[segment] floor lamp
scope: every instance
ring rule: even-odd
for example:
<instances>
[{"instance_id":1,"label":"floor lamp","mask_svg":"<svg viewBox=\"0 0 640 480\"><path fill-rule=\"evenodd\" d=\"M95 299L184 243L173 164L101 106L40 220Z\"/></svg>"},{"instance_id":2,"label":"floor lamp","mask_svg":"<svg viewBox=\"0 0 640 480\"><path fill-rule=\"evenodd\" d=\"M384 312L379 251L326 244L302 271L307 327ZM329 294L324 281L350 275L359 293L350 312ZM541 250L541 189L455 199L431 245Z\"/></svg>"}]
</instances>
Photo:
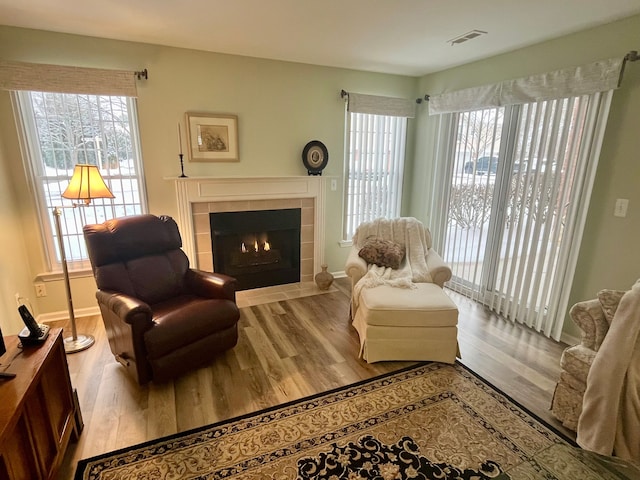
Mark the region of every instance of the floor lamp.
<instances>
[{"instance_id":1,"label":"floor lamp","mask_svg":"<svg viewBox=\"0 0 640 480\"><path fill-rule=\"evenodd\" d=\"M74 208L81 205L89 205L92 199L99 198L115 198L105 183L96 165L77 164L74 169L73 175L67 187L61 196L81 203L75 203L70 207L54 207L53 212L58 240L67 298L68 310L71 324L72 336L64 338L65 353L75 353L91 347L95 341L94 337L90 335L78 334L76 325L68 269L61 225L62 208Z\"/></svg>"}]
</instances>

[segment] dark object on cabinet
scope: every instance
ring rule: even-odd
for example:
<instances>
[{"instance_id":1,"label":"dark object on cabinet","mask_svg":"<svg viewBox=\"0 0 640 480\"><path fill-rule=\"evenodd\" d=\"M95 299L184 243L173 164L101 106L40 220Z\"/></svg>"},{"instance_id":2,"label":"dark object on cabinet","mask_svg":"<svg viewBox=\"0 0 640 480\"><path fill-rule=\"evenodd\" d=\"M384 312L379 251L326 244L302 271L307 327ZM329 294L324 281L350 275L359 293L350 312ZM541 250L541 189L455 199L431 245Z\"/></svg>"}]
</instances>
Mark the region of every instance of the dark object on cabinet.
<instances>
[{"instance_id":1,"label":"dark object on cabinet","mask_svg":"<svg viewBox=\"0 0 640 480\"><path fill-rule=\"evenodd\" d=\"M8 369L17 374L10 382L0 383L0 425L0 478L9 480L24 479L54 479L62 461L69 442L77 440L79 431L76 420L79 416L78 407L74 400L62 337L62 329L52 328L50 334L39 347L20 350L18 336L6 336L7 358L13 358Z\"/></svg>"},{"instance_id":2,"label":"dark object on cabinet","mask_svg":"<svg viewBox=\"0 0 640 480\"><path fill-rule=\"evenodd\" d=\"M181 249L181 239L176 222L169 216L139 215L110 220L102 224L84 226L84 234L98 290L96 294L112 352L116 358L141 385L150 381L163 382L208 363L219 353L235 346L238 338L237 327L239 311L235 302L236 281L233 277L191 269L186 255Z\"/></svg>"},{"instance_id":3,"label":"dark object on cabinet","mask_svg":"<svg viewBox=\"0 0 640 480\"><path fill-rule=\"evenodd\" d=\"M17 335L19 337L23 346L26 347L34 345L37 346L43 343L46 339L49 333L49 326L44 324L38 324L28 309L25 305L19 305L18 311L25 325L24 329Z\"/></svg>"}]
</instances>

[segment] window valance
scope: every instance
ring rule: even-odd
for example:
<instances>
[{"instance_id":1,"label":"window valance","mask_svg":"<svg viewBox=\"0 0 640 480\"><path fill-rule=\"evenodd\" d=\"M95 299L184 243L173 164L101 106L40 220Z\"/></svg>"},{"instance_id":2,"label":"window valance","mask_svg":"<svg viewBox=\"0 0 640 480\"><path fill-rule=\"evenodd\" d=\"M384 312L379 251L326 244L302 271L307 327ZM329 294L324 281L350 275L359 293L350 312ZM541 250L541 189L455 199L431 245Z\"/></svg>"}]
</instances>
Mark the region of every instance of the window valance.
<instances>
[{"instance_id":1,"label":"window valance","mask_svg":"<svg viewBox=\"0 0 640 480\"><path fill-rule=\"evenodd\" d=\"M135 79L136 72L130 71L102 69L69 66L0 61L0 89L7 90L24 90L63 93L80 94L109 95L137 97L137 91Z\"/></svg>"},{"instance_id":2,"label":"window valance","mask_svg":"<svg viewBox=\"0 0 640 480\"><path fill-rule=\"evenodd\" d=\"M611 90L618 87L624 58L615 58L595 62L590 64L555 71L501 82L496 84L469 88L448 93L430 96L429 105L429 115L457 112L519 104L592 94L598 92Z\"/></svg>"},{"instance_id":3,"label":"window valance","mask_svg":"<svg viewBox=\"0 0 640 480\"><path fill-rule=\"evenodd\" d=\"M353 93L350 92L347 94L348 98L347 108L349 112L402 117L409 118L415 118L416 105L415 100L409 100L401 98L390 97Z\"/></svg>"}]
</instances>

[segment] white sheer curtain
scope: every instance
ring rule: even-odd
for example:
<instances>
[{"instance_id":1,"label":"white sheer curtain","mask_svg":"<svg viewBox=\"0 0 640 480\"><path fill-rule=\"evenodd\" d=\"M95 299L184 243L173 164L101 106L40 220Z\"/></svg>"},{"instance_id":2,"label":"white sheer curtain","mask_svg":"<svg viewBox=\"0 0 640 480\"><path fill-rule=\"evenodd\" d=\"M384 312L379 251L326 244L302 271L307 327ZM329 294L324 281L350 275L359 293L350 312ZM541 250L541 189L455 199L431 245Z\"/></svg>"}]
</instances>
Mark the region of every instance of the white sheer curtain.
<instances>
[{"instance_id":1,"label":"white sheer curtain","mask_svg":"<svg viewBox=\"0 0 640 480\"><path fill-rule=\"evenodd\" d=\"M440 130L438 147L431 222L437 247L453 267L454 276L449 286L485 304L505 317L525 324L559 341L566 311L613 90L617 86L622 63L622 59L604 61L586 66L431 97L430 112L439 115Z\"/></svg>"}]
</instances>

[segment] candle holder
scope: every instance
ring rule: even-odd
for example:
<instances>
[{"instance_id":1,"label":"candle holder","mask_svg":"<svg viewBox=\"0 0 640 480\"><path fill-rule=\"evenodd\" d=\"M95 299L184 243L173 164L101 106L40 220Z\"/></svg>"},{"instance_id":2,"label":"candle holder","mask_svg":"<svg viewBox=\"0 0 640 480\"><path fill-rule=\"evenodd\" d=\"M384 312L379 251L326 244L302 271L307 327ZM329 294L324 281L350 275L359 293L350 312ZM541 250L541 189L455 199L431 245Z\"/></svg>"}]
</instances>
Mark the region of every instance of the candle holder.
<instances>
[{"instance_id":1,"label":"candle holder","mask_svg":"<svg viewBox=\"0 0 640 480\"><path fill-rule=\"evenodd\" d=\"M179 155L180 160L181 176L180 174L179 178L189 178L184 174L183 155L181 152Z\"/></svg>"}]
</instances>

